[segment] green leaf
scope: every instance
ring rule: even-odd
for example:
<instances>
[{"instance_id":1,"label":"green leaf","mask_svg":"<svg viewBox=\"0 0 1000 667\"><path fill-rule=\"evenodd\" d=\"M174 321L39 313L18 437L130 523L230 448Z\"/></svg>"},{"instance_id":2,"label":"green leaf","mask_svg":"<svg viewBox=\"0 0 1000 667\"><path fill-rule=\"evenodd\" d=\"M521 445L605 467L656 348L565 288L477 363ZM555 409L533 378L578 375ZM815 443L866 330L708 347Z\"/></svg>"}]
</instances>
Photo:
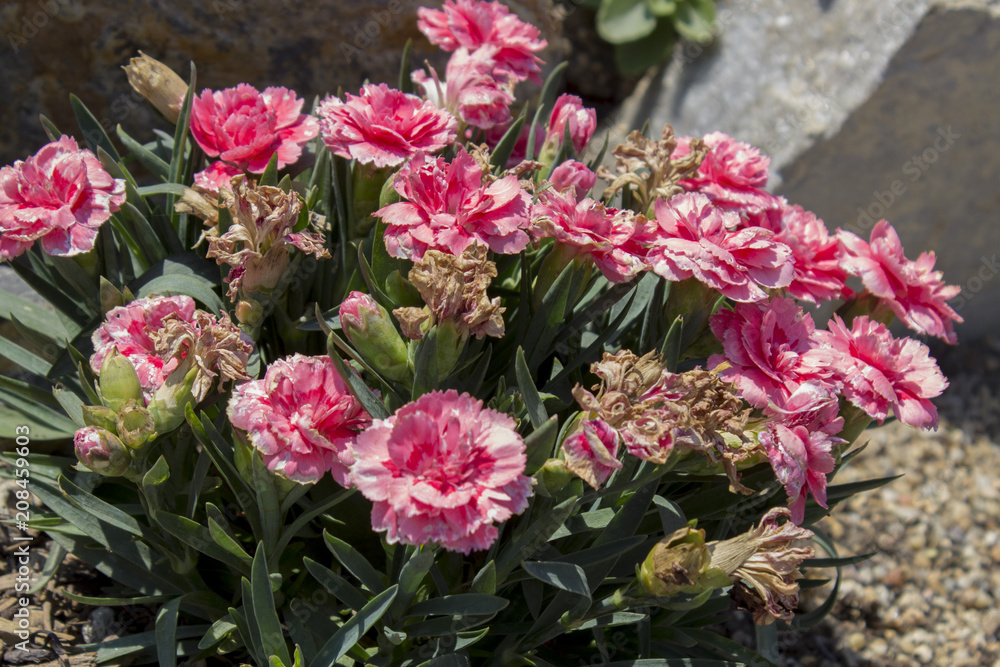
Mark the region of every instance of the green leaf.
<instances>
[{"instance_id":1,"label":"green leaf","mask_svg":"<svg viewBox=\"0 0 1000 667\"><path fill-rule=\"evenodd\" d=\"M50 119L43 114L39 114L39 120L47 136L51 142L58 141L63 134L54 124Z\"/></svg>"},{"instance_id":2,"label":"green leaf","mask_svg":"<svg viewBox=\"0 0 1000 667\"><path fill-rule=\"evenodd\" d=\"M347 384L351 392L373 419L387 419L391 414L382 402L367 385L357 373L353 372L328 343L328 355L332 360L337 371ZM329 338L336 337L336 333L330 333Z\"/></svg>"},{"instance_id":3,"label":"green leaf","mask_svg":"<svg viewBox=\"0 0 1000 667\"><path fill-rule=\"evenodd\" d=\"M176 649L176 635L178 616L181 597L173 599L161 608L157 615L155 625L155 633L158 661L161 666L175 667L177 654Z\"/></svg>"},{"instance_id":4,"label":"green leaf","mask_svg":"<svg viewBox=\"0 0 1000 667\"><path fill-rule=\"evenodd\" d=\"M496 569L495 562L491 560L475 575L471 585L471 590L475 593L479 593L491 595L496 592Z\"/></svg>"},{"instance_id":5,"label":"green leaf","mask_svg":"<svg viewBox=\"0 0 1000 667\"><path fill-rule=\"evenodd\" d=\"M252 561L250 556L236 540L226 532L224 528L213 518L208 518L208 529L210 538L220 547L227 552L235 557L237 561L243 567L237 567L238 572L246 568L248 572Z\"/></svg>"},{"instance_id":6,"label":"green leaf","mask_svg":"<svg viewBox=\"0 0 1000 667\"><path fill-rule=\"evenodd\" d=\"M99 147L105 151L117 162L121 161L119 154L102 126L79 98L71 93L70 102L86 143L92 152L96 153Z\"/></svg>"},{"instance_id":7,"label":"green leaf","mask_svg":"<svg viewBox=\"0 0 1000 667\"><path fill-rule=\"evenodd\" d=\"M471 664L468 657L462 654L456 653L449 653L451 654L441 655L419 664L417 667L470 667Z\"/></svg>"},{"instance_id":8,"label":"green leaf","mask_svg":"<svg viewBox=\"0 0 1000 667\"><path fill-rule=\"evenodd\" d=\"M65 325L65 321L49 308L6 291L0 290L0 318L19 321L23 325L52 339L66 339L73 338L81 329L74 325L70 331Z\"/></svg>"},{"instance_id":9,"label":"green leaf","mask_svg":"<svg viewBox=\"0 0 1000 667\"><path fill-rule=\"evenodd\" d=\"M675 26L678 33L682 36L693 41L701 43L711 41L713 34L713 25L715 17L714 0L688 0L678 5L675 17Z\"/></svg>"},{"instance_id":10,"label":"green leaf","mask_svg":"<svg viewBox=\"0 0 1000 667\"><path fill-rule=\"evenodd\" d=\"M277 174L278 152L276 151L271 157L266 166L265 169L260 177L258 185L262 186L269 186L274 187L278 184Z\"/></svg>"},{"instance_id":11,"label":"green leaf","mask_svg":"<svg viewBox=\"0 0 1000 667\"><path fill-rule=\"evenodd\" d=\"M532 475L552 456L554 446L559 430L558 416L553 416L525 438L525 447L527 456L525 474Z\"/></svg>"},{"instance_id":12,"label":"green leaf","mask_svg":"<svg viewBox=\"0 0 1000 667\"><path fill-rule=\"evenodd\" d=\"M681 342L683 330L683 316L677 316L669 328L662 345L660 349L660 353L667 368L670 372L675 372L680 358L681 350Z\"/></svg>"},{"instance_id":13,"label":"green leaf","mask_svg":"<svg viewBox=\"0 0 1000 667\"><path fill-rule=\"evenodd\" d=\"M152 518L167 532L193 548L227 565L241 574L245 575L250 573L249 565L251 560L241 548L237 547L238 553L231 549L218 544L211 529L183 516L157 510ZM231 538L223 533L227 539Z\"/></svg>"},{"instance_id":14,"label":"green leaf","mask_svg":"<svg viewBox=\"0 0 1000 667\"><path fill-rule=\"evenodd\" d=\"M309 572L330 594L355 611L360 611L368 601L362 592L351 584L344 578L306 556L302 561Z\"/></svg>"},{"instance_id":15,"label":"green leaf","mask_svg":"<svg viewBox=\"0 0 1000 667\"><path fill-rule=\"evenodd\" d=\"M275 605L263 544L259 544L252 563L251 586L253 601L253 608L256 624L259 630L264 651L267 656L276 656L286 665L291 665L291 657L286 644Z\"/></svg>"},{"instance_id":16,"label":"green leaf","mask_svg":"<svg viewBox=\"0 0 1000 667\"><path fill-rule=\"evenodd\" d=\"M165 457L161 455L156 462L144 475L142 479L142 486L146 488L159 485L165 482L170 476L170 469Z\"/></svg>"},{"instance_id":17,"label":"green leaf","mask_svg":"<svg viewBox=\"0 0 1000 667\"><path fill-rule=\"evenodd\" d=\"M549 353L549 346L558 331L558 324L563 321L573 278L574 266L571 261L560 273L543 298L540 306L534 315L528 328L525 341L531 341L531 352L529 358L529 368L537 368Z\"/></svg>"},{"instance_id":18,"label":"green leaf","mask_svg":"<svg viewBox=\"0 0 1000 667\"><path fill-rule=\"evenodd\" d=\"M398 578L398 585L397 594L390 611L390 618L398 620L406 611L434 562L436 554L436 548L419 545L403 567Z\"/></svg>"},{"instance_id":19,"label":"green leaf","mask_svg":"<svg viewBox=\"0 0 1000 667\"><path fill-rule=\"evenodd\" d=\"M443 615L473 616L495 614L507 607L509 603L506 599L492 595L473 593L450 595L429 599L411 606L408 616Z\"/></svg>"},{"instance_id":20,"label":"green leaf","mask_svg":"<svg viewBox=\"0 0 1000 667\"><path fill-rule=\"evenodd\" d=\"M416 344L416 352L414 358L414 378L412 387L411 400L415 400L421 396L439 387L439 375L437 347L437 330L431 328Z\"/></svg>"},{"instance_id":21,"label":"green leaf","mask_svg":"<svg viewBox=\"0 0 1000 667\"><path fill-rule=\"evenodd\" d=\"M565 591L590 599L591 597L590 587L587 581L587 577L582 568L578 565L570 563L549 561L524 561L521 566L529 575L545 583Z\"/></svg>"},{"instance_id":22,"label":"green leaf","mask_svg":"<svg viewBox=\"0 0 1000 667\"><path fill-rule=\"evenodd\" d=\"M275 558L280 558L284 550L295 535L314 519L350 497L355 492L352 490L345 490L320 503L315 507L305 512L298 517L285 529L277 543L275 550Z\"/></svg>"},{"instance_id":23,"label":"green leaf","mask_svg":"<svg viewBox=\"0 0 1000 667\"><path fill-rule=\"evenodd\" d=\"M320 650L310 663L310 667L331 667L359 641L368 631L384 614L396 596L398 586L394 585L375 596L364 608L349 619Z\"/></svg>"},{"instance_id":24,"label":"green leaf","mask_svg":"<svg viewBox=\"0 0 1000 667\"><path fill-rule=\"evenodd\" d=\"M411 57L412 43L412 38L408 38L404 46L401 58L398 82L398 90L404 93L411 94L414 92L414 85L410 75L413 70Z\"/></svg>"},{"instance_id":25,"label":"green leaf","mask_svg":"<svg viewBox=\"0 0 1000 667\"><path fill-rule=\"evenodd\" d=\"M647 538L643 535L634 536L576 551L561 557L555 562L570 563L585 567L615 559L642 544Z\"/></svg>"},{"instance_id":26,"label":"green leaf","mask_svg":"<svg viewBox=\"0 0 1000 667\"><path fill-rule=\"evenodd\" d=\"M560 503L547 512L537 520L530 522L526 530L504 546L496 560L497 580L500 585L521 561L531 557L545 546L551 535L557 531L575 509L577 498L573 497Z\"/></svg>"},{"instance_id":27,"label":"green leaf","mask_svg":"<svg viewBox=\"0 0 1000 667\"><path fill-rule=\"evenodd\" d=\"M144 605L155 605L169 600L170 596L142 596L127 598L93 597L74 594L67 590L60 592L71 600L92 606L121 606Z\"/></svg>"},{"instance_id":28,"label":"green leaf","mask_svg":"<svg viewBox=\"0 0 1000 667\"><path fill-rule=\"evenodd\" d=\"M250 450L252 477L256 495L257 504L261 526L261 536L264 544L269 553L273 553L279 536L282 524L282 518L274 474L267 470L259 453L255 450Z\"/></svg>"},{"instance_id":29,"label":"green leaf","mask_svg":"<svg viewBox=\"0 0 1000 667\"><path fill-rule=\"evenodd\" d=\"M506 169L506 165L511 155L519 137L522 129L527 119L527 105L518 117L511 125L500 140L493 149L490 160L494 173L498 174Z\"/></svg>"},{"instance_id":30,"label":"green leaf","mask_svg":"<svg viewBox=\"0 0 1000 667\"><path fill-rule=\"evenodd\" d=\"M43 358L16 344L4 337L0 336L0 356L17 365L25 370L41 377L47 376L52 364Z\"/></svg>"},{"instance_id":31,"label":"green leaf","mask_svg":"<svg viewBox=\"0 0 1000 667\"><path fill-rule=\"evenodd\" d=\"M325 529L323 535L328 547L338 561L360 581L371 593L379 593L386 589L381 576L362 554L347 543L331 535Z\"/></svg>"},{"instance_id":32,"label":"green leaf","mask_svg":"<svg viewBox=\"0 0 1000 667\"><path fill-rule=\"evenodd\" d=\"M538 129L547 125L559 88L559 78L568 66L568 62L562 62L554 67L545 81L539 98L538 107L529 130L525 159L532 160L536 157L535 153L536 137Z\"/></svg>"},{"instance_id":33,"label":"green leaf","mask_svg":"<svg viewBox=\"0 0 1000 667\"><path fill-rule=\"evenodd\" d=\"M646 0L650 10L653 14L659 17L668 16L674 14L677 8L677 0Z\"/></svg>"},{"instance_id":34,"label":"green leaf","mask_svg":"<svg viewBox=\"0 0 1000 667\"><path fill-rule=\"evenodd\" d=\"M228 637L234 630L238 630L237 624L233 623L231 617L227 614L213 623L199 642L198 649L207 649L214 646Z\"/></svg>"},{"instance_id":35,"label":"green leaf","mask_svg":"<svg viewBox=\"0 0 1000 667\"><path fill-rule=\"evenodd\" d=\"M637 40L620 43L615 45L615 60L619 71L626 75L639 75L663 62L668 60L673 52L676 36L674 29L670 22L666 20L660 20L651 34Z\"/></svg>"},{"instance_id":36,"label":"green leaf","mask_svg":"<svg viewBox=\"0 0 1000 667\"><path fill-rule=\"evenodd\" d=\"M597 13L596 20L597 31L601 38L612 44L621 44L638 40L651 34L656 29L657 23L656 19L645 0L602 0L601 6Z\"/></svg>"},{"instance_id":37,"label":"green leaf","mask_svg":"<svg viewBox=\"0 0 1000 667\"><path fill-rule=\"evenodd\" d=\"M515 372L519 388L527 409L530 420L536 430L540 429L548 420L548 416L528 368L523 349L519 346L516 353Z\"/></svg>"},{"instance_id":38,"label":"green leaf","mask_svg":"<svg viewBox=\"0 0 1000 667\"><path fill-rule=\"evenodd\" d=\"M121 529L137 537L143 537L142 529L134 518L117 507L108 503L85 491L74 483L64 476L59 479L60 488L76 505L101 521Z\"/></svg>"},{"instance_id":39,"label":"green leaf","mask_svg":"<svg viewBox=\"0 0 1000 667\"><path fill-rule=\"evenodd\" d=\"M138 194L143 197L160 194L170 194L179 196L183 196L189 188L181 183L162 183L154 185L141 187L137 189Z\"/></svg>"},{"instance_id":40,"label":"green leaf","mask_svg":"<svg viewBox=\"0 0 1000 667\"><path fill-rule=\"evenodd\" d=\"M125 132L119 124L116 128L116 132L119 138L132 155L155 176L163 180L169 179L170 171L170 165Z\"/></svg>"}]
</instances>

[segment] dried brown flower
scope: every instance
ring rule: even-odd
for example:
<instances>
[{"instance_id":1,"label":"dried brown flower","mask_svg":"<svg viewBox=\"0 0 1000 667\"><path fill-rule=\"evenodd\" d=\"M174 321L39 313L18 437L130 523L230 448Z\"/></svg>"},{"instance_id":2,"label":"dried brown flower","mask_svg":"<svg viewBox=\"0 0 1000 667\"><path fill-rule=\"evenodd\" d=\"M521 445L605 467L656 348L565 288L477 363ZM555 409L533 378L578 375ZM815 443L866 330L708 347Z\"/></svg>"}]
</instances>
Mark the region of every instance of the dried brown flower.
<instances>
[{"instance_id":1,"label":"dried brown flower","mask_svg":"<svg viewBox=\"0 0 1000 667\"><path fill-rule=\"evenodd\" d=\"M682 157L676 158L670 157L678 144L670 124L664 126L661 140L651 140L638 131L630 132L625 143L617 146L612 152L616 159L615 172L603 166L598 169L598 176L610 183L601 196L607 201L626 187L633 187L640 206L635 211L645 214L656 199L670 197L682 191L677 182L693 175L697 170L709 150L701 139L695 139L690 142L690 152Z\"/></svg>"},{"instance_id":2,"label":"dried brown flower","mask_svg":"<svg viewBox=\"0 0 1000 667\"><path fill-rule=\"evenodd\" d=\"M487 259L488 249L484 246L477 245L466 249L459 258L434 250L428 250L409 272L408 277L425 302L426 308L399 308L393 311L400 323L404 335L412 339L423 337L423 325L429 321L432 325L448 320L459 329L479 338L486 336L502 337L504 332L503 311L499 296L491 300L487 295L487 289L497 273L496 265Z\"/></svg>"},{"instance_id":3,"label":"dried brown flower","mask_svg":"<svg viewBox=\"0 0 1000 667\"><path fill-rule=\"evenodd\" d=\"M166 65L140 52L140 57L131 59L128 65L123 67L131 86L148 100L168 120L173 123L177 122L182 104L188 88L184 80Z\"/></svg>"}]
</instances>

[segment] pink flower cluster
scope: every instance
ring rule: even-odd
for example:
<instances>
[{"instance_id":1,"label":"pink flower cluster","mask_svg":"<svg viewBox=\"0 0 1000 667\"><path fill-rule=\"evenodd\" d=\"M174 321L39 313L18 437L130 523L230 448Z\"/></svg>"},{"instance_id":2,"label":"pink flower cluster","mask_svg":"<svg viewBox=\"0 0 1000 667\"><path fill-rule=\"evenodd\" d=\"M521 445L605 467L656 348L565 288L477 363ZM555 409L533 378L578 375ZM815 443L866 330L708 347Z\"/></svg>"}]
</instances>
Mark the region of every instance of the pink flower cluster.
<instances>
[{"instance_id":1,"label":"pink flower cluster","mask_svg":"<svg viewBox=\"0 0 1000 667\"><path fill-rule=\"evenodd\" d=\"M680 185L689 191L699 192L710 198L715 205L728 210L749 211L774 208L776 198L763 189L767 183L770 159L762 155L758 149L744 142L740 142L721 132L716 132L702 137L709 150L695 177L681 181ZM679 140L672 157L682 157L690 152L690 136Z\"/></svg>"},{"instance_id":2,"label":"pink flower cluster","mask_svg":"<svg viewBox=\"0 0 1000 667\"><path fill-rule=\"evenodd\" d=\"M26 251L35 241L39 241L44 252L56 256L73 256L90 251L94 246L99 229L124 202L124 181L110 176L91 151L79 148L73 137L63 135L58 141L45 145L33 156L0 169L0 258L10 260Z\"/></svg>"},{"instance_id":3,"label":"pink flower cluster","mask_svg":"<svg viewBox=\"0 0 1000 667\"><path fill-rule=\"evenodd\" d=\"M390 204L375 212L386 224L385 244L389 253L396 257L419 260L429 248L457 256L472 245L478 243L488 246L494 252L506 254L518 253L526 247L529 240L526 231L531 196L519 185L516 175L508 175L484 186L482 166L468 153L462 148L450 163L441 158L434 160L419 152L395 176L395 189L406 201Z\"/></svg>"},{"instance_id":4,"label":"pink flower cluster","mask_svg":"<svg viewBox=\"0 0 1000 667\"><path fill-rule=\"evenodd\" d=\"M377 168L398 166L418 152L435 153L453 142L456 137L456 121L448 114L438 109L431 103L390 88L384 84L370 84L362 87L360 96L347 94L343 101L333 96L327 98L317 108L324 142L334 154L349 159L355 159L364 164L373 164Z\"/></svg>"},{"instance_id":5,"label":"pink flower cluster","mask_svg":"<svg viewBox=\"0 0 1000 667\"><path fill-rule=\"evenodd\" d=\"M373 503L372 522L375 531L385 531L388 543L422 544L437 543L449 550L467 553L488 548L498 538L496 524L526 510L534 481L523 474L526 463L525 445L511 417L487 408L470 395L450 390L427 393L384 420L377 420L357 438L351 475L358 490Z\"/></svg>"},{"instance_id":6,"label":"pink flower cluster","mask_svg":"<svg viewBox=\"0 0 1000 667\"><path fill-rule=\"evenodd\" d=\"M270 364L263 378L237 385L228 405L228 416L234 427L243 430L269 470L299 483L316 483L327 470L341 486L351 487L350 467L354 461L353 450L357 434L371 423L371 418L350 391L328 356L310 357L297 354Z\"/></svg>"},{"instance_id":7,"label":"pink flower cluster","mask_svg":"<svg viewBox=\"0 0 1000 667\"><path fill-rule=\"evenodd\" d=\"M567 130L575 153L580 155L595 132L597 123L595 110L583 106L582 101L579 97L567 94L563 94L557 99L550 116L548 127L546 131L546 143L558 148L564 140Z\"/></svg>"},{"instance_id":8,"label":"pink flower cluster","mask_svg":"<svg viewBox=\"0 0 1000 667\"><path fill-rule=\"evenodd\" d=\"M107 313L105 322L93 332L92 339L95 351L90 360L90 365L93 372L98 375L106 356L114 349L129 360L135 369L147 403L170 374L176 369L181 360L177 357L165 355L158 348L153 335L164 328L165 320L174 317L186 322L194 322L196 308L194 300L187 296L168 296L137 299L124 306L114 308Z\"/></svg>"},{"instance_id":9,"label":"pink flower cluster","mask_svg":"<svg viewBox=\"0 0 1000 667\"><path fill-rule=\"evenodd\" d=\"M921 428L934 428L937 424L937 412L930 399L941 394L948 385L925 345L911 339L895 339L884 325L861 315L849 329L836 314L828 325L829 331L816 330L812 318L790 299L776 298L765 303L739 304L733 311L722 310L711 319L711 330L723 344L724 353L710 356L709 365L719 368L720 377L735 384L743 398L772 417L761 439L775 472L787 489L796 522L802 519L806 488L819 503L825 507L825 475L833 470L832 447L840 441L836 436L844 426L838 415L838 394L881 423L891 410L902 423Z\"/></svg>"},{"instance_id":10,"label":"pink flower cluster","mask_svg":"<svg viewBox=\"0 0 1000 667\"><path fill-rule=\"evenodd\" d=\"M494 50L489 47L484 47L470 53L466 48L462 47L455 51L446 66L446 81L441 81L432 67L429 75L423 70L414 71L411 77L414 83L420 86L429 102L459 118L466 124L486 130L506 125L511 119L509 106L514 102L513 87L508 77L502 76L498 78L494 71Z\"/></svg>"},{"instance_id":11,"label":"pink flower cluster","mask_svg":"<svg viewBox=\"0 0 1000 667\"><path fill-rule=\"evenodd\" d=\"M262 173L273 156L277 154L277 165L279 169L294 163L299 159L303 145L318 136L319 126L316 119L301 112L303 101L292 91L282 87L270 87L261 92L249 84L240 84L234 88L217 91L206 89L191 103L191 128L192 136L208 157L219 159L196 176L196 184L208 191L217 192L219 188L228 186L229 179L241 172Z\"/></svg>"}]
</instances>

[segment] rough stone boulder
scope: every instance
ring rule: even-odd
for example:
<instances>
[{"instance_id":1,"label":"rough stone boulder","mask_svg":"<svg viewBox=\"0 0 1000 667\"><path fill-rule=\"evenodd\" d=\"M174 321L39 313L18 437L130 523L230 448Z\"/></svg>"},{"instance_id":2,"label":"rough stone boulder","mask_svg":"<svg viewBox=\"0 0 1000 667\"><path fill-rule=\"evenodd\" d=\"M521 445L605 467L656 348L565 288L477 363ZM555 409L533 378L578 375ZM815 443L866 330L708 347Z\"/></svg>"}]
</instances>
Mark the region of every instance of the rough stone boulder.
<instances>
[{"instance_id":1,"label":"rough stone boulder","mask_svg":"<svg viewBox=\"0 0 1000 667\"><path fill-rule=\"evenodd\" d=\"M881 217L895 225L911 258L924 250L933 250L947 282L963 286L963 293L951 303L967 321L957 328L960 340L970 340L994 331L1000 322L1000 198L997 193L1000 153L1000 3L911 0L732 0L720 5L718 35L713 47L681 46L668 67L647 77L616 121L616 133L650 119L653 128L670 121L678 133L696 135L719 130L760 147L772 157L772 189L821 216L830 228L845 227L865 237Z\"/></svg>"},{"instance_id":2,"label":"rough stone boulder","mask_svg":"<svg viewBox=\"0 0 1000 667\"><path fill-rule=\"evenodd\" d=\"M135 136L146 136L156 120L144 101L133 94L120 67L141 50L171 66L186 79L190 60L198 67L198 87L225 88L244 81L259 87L279 85L291 88L311 103L314 96L343 90L355 93L364 80L397 82L403 46L408 38L414 38L413 63L439 59L441 54L416 30L416 7L441 5L441 0L209 0L194 2L171 2L164 0L120 0L94 3L87 0L3 0L0 4L0 71L0 165L31 154L47 140L37 120L40 112L50 117L64 132L76 129L68 99L69 92L77 94L108 129L120 123ZM545 37L558 48L560 22L554 19L551 0L518 0L506 3L524 19L540 27ZM558 60L558 53L542 54L550 63Z\"/></svg>"}]
</instances>

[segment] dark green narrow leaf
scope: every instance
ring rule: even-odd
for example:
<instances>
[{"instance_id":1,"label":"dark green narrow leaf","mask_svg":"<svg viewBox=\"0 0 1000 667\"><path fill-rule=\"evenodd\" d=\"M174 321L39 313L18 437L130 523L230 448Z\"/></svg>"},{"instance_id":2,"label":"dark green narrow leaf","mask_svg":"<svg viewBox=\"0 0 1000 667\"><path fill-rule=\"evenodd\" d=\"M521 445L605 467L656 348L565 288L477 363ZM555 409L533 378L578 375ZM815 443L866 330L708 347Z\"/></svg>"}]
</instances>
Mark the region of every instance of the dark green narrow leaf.
<instances>
[{"instance_id":1,"label":"dark green narrow leaf","mask_svg":"<svg viewBox=\"0 0 1000 667\"><path fill-rule=\"evenodd\" d=\"M327 591L343 603L356 611L360 611L368 601L363 593L338 574L307 557L303 561L308 571Z\"/></svg>"},{"instance_id":2,"label":"dark green narrow leaf","mask_svg":"<svg viewBox=\"0 0 1000 667\"><path fill-rule=\"evenodd\" d=\"M408 38L404 46L401 59L398 83L398 89L405 93L413 93L414 89L414 85L411 78L412 66L411 60L412 38Z\"/></svg>"},{"instance_id":3,"label":"dark green narrow leaf","mask_svg":"<svg viewBox=\"0 0 1000 667\"><path fill-rule=\"evenodd\" d=\"M681 345L684 319L682 315L678 315L670 326L660 349L660 353L667 368L672 372L676 371L682 350Z\"/></svg>"},{"instance_id":4,"label":"dark green narrow leaf","mask_svg":"<svg viewBox=\"0 0 1000 667\"><path fill-rule=\"evenodd\" d=\"M424 394L439 387L439 375L437 345L437 333L436 329L431 329L417 344L416 352L414 360L414 379L412 387L411 400L415 400Z\"/></svg>"},{"instance_id":5,"label":"dark green narrow leaf","mask_svg":"<svg viewBox=\"0 0 1000 667\"><path fill-rule=\"evenodd\" d=\"M412 606L409 611L409 616L440 615L456 615L460 616L473 615L489 615L497 613L507 607L509 603L506 599L492 595L473 593L450 595L429 599Z\"/></svg>"},{"instance_id":6,"label":"dark green narrow leaf","mask_svg":"<svg viewBox=\"0 0 1000 667\"><path fill-rule=\"evenodd\" d=\"M71 93L70 101L78 123L83 133L84 139L90 150L96 153L99 147L105 151L117 162L122 160L102 125L87 108L79 98Z\"/></svg>"},{"instance_id":7,"label":"dark green narrow leaf","mask_svg":"<svg viewBox=\"0 0 1000 667\"><path fill-rule=\"evenodd\" d=\"M115 506L108 503L85 491L64 476L59 479L60 488L77 506L97 518L109 524L117 527L137 537L142 537L142 529L134 518Z\"/></svg>"},{"instance_id":8,"label":"dark green narrow leaf","mask_svg":"<svg viewBox=\"0 0 1000 667\"><path fill-rule=\"evenodd\" d=\"M176 633L179 609L182 598L178 597L173 599L161 608L157 615L155 625L155 634L157 649L157 655L160 666L172 667L176 666Z\"/></svg>"},{"instance_id":9,"label":"dark green narrow leaf","mask_svg":"<svg viewBox=\"0 0 1000 667\"><path fill-rule=\"evenodd\" d=\"M151 172L160 179L166 180L170 175L170 165L125 132L119 124L116 129L116 133L123 144L136 159Z\"/></svg>"},{"instance_id":10,"label":"dark green narrow leaf","mask_svg":"<svg viewBox=\"0 0 1000 667\"><path fill-rule=\"evenodd\" d=\"M278 181L277 176L277 172L278 152L276 151L268 162L263 173L260 177L259 182L259 186L269 186L273 187L277 185Z\"/></svg>"},{"instance_id":11,"label":"dark green narrow leaf","mask_svg":"<svg viewBox=\"0 0 1000 667\"><path fill-rule=\"evenodd\" d=\"M353 394L373 419L384 419L388 417L389 413L384 404L365 383L357 373L353 372L328 343L328 355L332 360L337 371L345 381ZM337 335L331 332L330 337Z\"/></svg>"},{"instance_id":12,"label":"dark green narrow leaf","mask_svg":"<svg viewBox=\"0 0 1000 667\"><path fill-rule=\"evenodd\" d=\"M530 128L529 133L525 159L532 160L536 157L535 152L536 135L539 127L547 125L548 117L554 104L558 91L558 79L569 64L563 61L552 70L543 86L539 99L539 105Z\"/></svg>"},{"instance_id":13,"label":"dark green narrow leaf","mask_svg":"<svg viewBox=\"0 0 1000 667\"><path fill-rule=\"evenodd\" d=\"M370 592L377 593L383 591L385 586L380 575L364 556L350 545L342 540L331 535L325 529L323 534L326 544L337 560L361 582Z\"/></svg>"},{"instance_id":14,"label":"dark green narrow leaf","mask_svg":"<svg viewBox=\"0 0 1000 667\"><path fill-rule=\"evenodd\" d=\"M275 608L274 599L263 544L259 544L252 563L251 585L255 622L259 629L263 649L266 657L277 656L284 665L291 665L291 657L286 644L277 612Z\"/></svg>"},{"instance_id":15,"label":"dark green narrow leaf","mask_svg":"<svg viewBox=\"0 0 1000 667\"><path fill-rule=\"evenodd\" d=\"M525 473L532 476L553 454L553 449L559 430L558 416L554 416L544 422L541 427L536 429L524 439L527 459Z\"/></svg>"},{"instance_id":16,"label":"dark green narrow leaf","mask_svg":"<svg viewBox=\"0 0 1000 667\"><path fill-rule=\"evenodd\" d=\"M531 576L545 583L565 591L590 599L591 595L586 575L581 567L575 564L562 562L526 561L522 563L523 569Z\"/></svg>"},{"instance_id":17,"label":"dark green narrow leaf","mask_svg":"<svg viewBox=\"0 0 1000 667\"><path fill-rule=\"evenodd\" d=\"M491 163L494 173L498 174L505 170L507 163L520 135L522 129L527 119L527 105L518 117L508 129L492 151L491 158Z\"/></svg>"},{"instance_id":18,"label":"dark green narrow leaf","mask_svg":"<svg viewBox=\"0 0 1000 667\"><path fill-rule=\"evenodd\" d=\"M536 430L541 428L548 419L542 400L532 378L531 373L528 368L523 349L519 346L516 353L515 370L518 385L525 403L531 423Z\"/></svg>"},{"instance_id":19,"label":"dark green narrow leaf","mask_svg":"<svg viewBox=\"0 0 1000 667\"><path fill-rule=\"evenodd\" d=\"M358 642L361 638L384 614L396 596L398 586L394 585L377 595L359 612L350 618L321 649L311 663L310 667L331 667Z\"/></svg>"},{"instance_id":20,"label":"dark green narrow leaf","mask_svg":"<svg viewBox=\"0 0 1000 667\"><path fill-rule=\"evenodd\" d=\"M58 141L63 134L45 114L39 114L39 120L46 134L50 141Z\"/></svg>"}]
</instances>

